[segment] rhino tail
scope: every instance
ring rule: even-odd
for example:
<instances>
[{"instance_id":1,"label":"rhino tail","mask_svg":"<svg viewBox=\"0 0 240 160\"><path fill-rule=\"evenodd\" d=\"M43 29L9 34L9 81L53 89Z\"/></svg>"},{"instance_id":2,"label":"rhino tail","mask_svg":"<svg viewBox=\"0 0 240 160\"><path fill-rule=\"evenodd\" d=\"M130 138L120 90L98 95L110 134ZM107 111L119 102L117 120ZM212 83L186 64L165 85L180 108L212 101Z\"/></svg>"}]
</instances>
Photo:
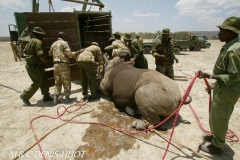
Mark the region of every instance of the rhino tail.
<instances>
[{"instance_id":1,"label":"rhino tail","mask_svg":"<svg viewBox=\"0 0 240 160\"><path fill-rule=\"evenodd\" d=\"M192 98L189 94L188 97L184 103L185 104L190 104L192 100Z\"/></svg>"}]
</instances>

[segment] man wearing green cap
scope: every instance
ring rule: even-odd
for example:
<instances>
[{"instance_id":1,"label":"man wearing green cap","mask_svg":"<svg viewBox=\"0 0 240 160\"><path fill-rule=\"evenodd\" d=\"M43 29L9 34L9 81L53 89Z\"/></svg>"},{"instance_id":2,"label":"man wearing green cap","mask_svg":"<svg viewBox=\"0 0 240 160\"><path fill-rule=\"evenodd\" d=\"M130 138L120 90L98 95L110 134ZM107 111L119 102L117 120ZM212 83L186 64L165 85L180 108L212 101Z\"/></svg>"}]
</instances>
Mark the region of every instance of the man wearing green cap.
<instances>
[{"instance_id":1,"label":"man wearing green cap","mask_svg":"<svg viewBox=\"0 0 240 160\"><path fill-rule=\"evenodd\" d=\"M104 52L105 51L107 52L112 51L111 58L117 57L121 57L119 58L123 61L126 61L130 59L130 51L126 45L120 40L116 39L116 41L114 38L114 41L111 37L109 40L109 43L111 43L110 45L104 48Z\"/></svg>"},{"instance_id":2,"label":"man wearing green cap","mask_svg":"<svg viewBox=\"0 0 240 160\"><path fill-rule=\"evenodd\" d=\"M143 51L141 47L137 42L132 40L131 33L128 33L128 32L124 34L123 37L125 45L129 48L131 56L131 58L130 63L135 65L134 66L134 67L142 69L148 69L148 62L146 58L143 54Z\"/></svg>"},{"instance_id":3,"label":"man wearing green cap","mask_svg":"<svg viewBox=\"0 0 240 160\"><path fill-rule=\"evenodd\" d=\"M220 30L218 35L221 42L227 43L221 48L220 53L215 64L212 74L206 73L199 70L199 78L204 78L215 79L216 81L211 87L208 91L209 93L212 88L213 90L213 99L211 107L209 118L209 123L212 135L208 135L204 136L204 140L211 142L208 146L203 145L199 145L199 149L205 152L212 154L221 154L225 141L226 134L228 129L228 123L231 115L233 111L235 105L240 96L240 42L238 36L240 32L240 17L229 17L224 21L222 25L217 26Z\"/></svg>"},{"instance_id":4,"label":"man wearing green cap","mask_svg":"<svg viewBox=\"0 0 240 160\"><path fill-rule=\"evenodd\" d=\"M163 74L172 79L174 79L174 72L173 68L174 60L175 60L177 64L179 62L177 58L174 56L173 43L171 40L170 36L169 38L170 33L170 29L168 28L166 28L162 30L162 36L161 41L157 42L153 47L152 51L151 52L155 59L156 68L156 72L157 71Z\"/></svg>"},{"instance_id":5,"label":"man wearing green cap","mask_svg":"<svg viewBox=\"0 0 240 160\"><path fill-rule=\"evenodd\" d=\"M82 86L82 93L84 97L84 100L87 96L88 92L88 85L91 93L91 95L88 99L89 101L93 101L94 100L99 99L99 95L97 93L97 73L95 69L96 63L97 65L96 60L100 66L104 64L103 60L103 56L100 48L98 43L96 42L92 42L90 46L84 49L84 50L77 58L79 69L80 69Z\"/></svg>"},{"instance_id":6,"label":"man wearing green cap","mask_svg":"<svg viewBox=\"0 0 240 160\"><path fill-rule=\"evenodd\" d=\"M144 49L143 40L142 36L141 38L139 33L138 32L136 35L136 40L140 45L142 48L143 49Z\"/></svg>"},{"instance_id":7,"label":"man wearing green cap","mask_svg":"<svg viewBox=\"0 0 240 160\"><path fill-rule=\"evenodd\" d=\"M116 40L121 40L121 36L120 32L116 31L113 35Z\"/></svg>"},{"instance_id":8,"label":"man wearing green cap","mask_svg":"<svg viewBox=\"0 0 240 160\"><path fill-rule=\"evenodd\" d=\"M49 67L47 62L43 55L42 44L43 37L45 33L45 32L42 28L38 27L34 27L32 31L32 36L33 36L26 46L24 50L26 57L26 63L25 67L33 83L32 84L28 89L23 91L23 92L20 96L25 105L31 105L30 101L29 100L36 92L40 87L41 91L41 92L43 96L43 102L46 102L54 99L49 96L49 89L48 80L44 70L44 64L48 67Z\"/></svg>"}]
</instances>

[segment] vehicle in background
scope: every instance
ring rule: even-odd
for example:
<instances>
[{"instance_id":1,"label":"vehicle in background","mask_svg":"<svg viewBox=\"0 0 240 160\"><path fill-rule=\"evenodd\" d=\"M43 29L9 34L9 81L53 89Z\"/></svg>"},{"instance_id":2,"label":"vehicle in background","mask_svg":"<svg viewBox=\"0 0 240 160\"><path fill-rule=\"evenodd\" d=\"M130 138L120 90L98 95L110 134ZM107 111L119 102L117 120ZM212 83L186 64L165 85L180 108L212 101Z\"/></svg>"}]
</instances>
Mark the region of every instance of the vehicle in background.
<instances>
[{"instance_id":1,"label":"vehicle in background","mask_svg":"<svg viewBox=\"0 0 240 160\"><path fill-rule=\"evenodd\" d=\"M193 35L188 38L188 37L184 39L173 39L174 46L174 50L175 54L179 54L181 50L185 50L189 49L191 51L201 51L201 48L205 48L205 42L206 37L202 35Z\"/></svg>"},{"instance_id":2,"label":"vehicle in background","mask_svg":"<svg viewBox=\"0 0 240 160\"><path fill-rule=\"evenodd\" d=\"M210 48L211 44L212 43L206 40L205 43L205 48Z\"/></svg>"},{"instance_id":3,"label":"vehicle in background","mask_svg":"<svg viewBox=\"0 0 240 160\"><path fill-rule=\"evenodd\" d=\"M149 54L151 50L155 43L161 40L161 36L157 36L150 42L145 42L143 43L144 49L144 54Z\"/></svg>"},{"instance_id":4,"label":"vehicle in background","mask_svg":"<svg viewBox=\"0 0 240 160\"><path fill-rule=\"evenodd\" d=\"M195 50L196 51L201 51L201 48L205 48L207 47L205 43L206 43L206 37L202 35L195 35L193 36L187 37L183 39L175 38L175 36L172 40L174 44L174 52L175 54L179 54L181 50L185 50L189 49L191 51ZM155 43L161 40L161 36L156 36L153 40L152 42L145 42L143 43L144 47L144 54L149 54L151 50ZM209 46L209 43L208 44Z\"/></svg>"}]
</instances>

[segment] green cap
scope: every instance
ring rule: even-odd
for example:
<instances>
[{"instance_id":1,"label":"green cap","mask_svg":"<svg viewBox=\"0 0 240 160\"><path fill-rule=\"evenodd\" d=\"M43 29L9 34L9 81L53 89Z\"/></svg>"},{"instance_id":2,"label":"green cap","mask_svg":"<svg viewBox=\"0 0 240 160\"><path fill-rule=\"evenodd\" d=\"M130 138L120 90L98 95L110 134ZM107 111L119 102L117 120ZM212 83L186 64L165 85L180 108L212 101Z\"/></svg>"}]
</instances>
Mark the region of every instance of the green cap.
<instances>
[{"instance_id":1,"label":"green cap","mask_svg":"<svg viewBox=\"0 0 240 160\"><path fill-rule=\"evenodd\" d=\"M117 35L121 36L121 34L117 31L112 35Z\"/></svg>"},{"instance_id":2,"label":"green cap","mask_svg":"<svg viewBox=\"0 0 240 160\"><path fill-rule=\"evenodd\" d=\"M165 28L162 30L162 34L170 34L170 29L169 28Z\"/></svg>"},{"instance_id":3,"label":"green cap","mask_svg":"<svg viewBox=\"0 0 240 160\"><path fill-rule=\"evenodd\" d=\"M111 38L108 40L108 44L111 44L114 40L115 42L115 38Z\"/></svg>"},{"instance_id":4,"label":"green cap","mask_svg":"<svg viewBox=\"0 0 240 160\"><path fill-rule=\"evenodd\" d=\"M218 25L217 27L228 30L230 30L236 33L240 33L240 17L237 17L234 16L227 18L223 23L222 25Z\"/></svg>"},{"instance_id":5,"label":"green cap","mask_svg":"<svg viewBox=\"0 0 240 160\"><path fill-rule=\"evenodd\" d=\"M32 32L39 34L45 35L44 34L46 33L42 28L38 27L34 27L32 30Z\"/></svg>"},{"instance_id":6,"label":"green cap","mask_svg":"<svg viewBox=\"0 0 240 160\"><path fill-rule=\"evenodd\" d=\"M132 34L128 32L124 34L123 37L124 39L128 40L132 40L131 35Z\"/></svg>"},{"instance_id":7,"label":"green cap","mask_svg":"<svg viewBox=\"0 0 240 160\"><path fill-rule=\"evenodd\" d=\"M92 42L91 45L95 45L98 46L100 45L96 42Z\"/></svg>"}]
</instances>

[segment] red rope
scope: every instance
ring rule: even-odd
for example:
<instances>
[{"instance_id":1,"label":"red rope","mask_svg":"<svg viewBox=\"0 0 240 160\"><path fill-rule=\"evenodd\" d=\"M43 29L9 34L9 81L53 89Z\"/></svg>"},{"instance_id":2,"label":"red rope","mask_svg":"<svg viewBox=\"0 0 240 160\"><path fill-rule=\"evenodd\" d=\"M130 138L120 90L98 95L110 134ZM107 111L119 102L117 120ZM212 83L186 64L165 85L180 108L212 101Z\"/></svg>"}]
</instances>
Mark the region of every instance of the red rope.
<instances>
[{"instance_id":1,"label":"red rope","mask_svg":"<svg viewBox=\"0 0 240 160\"><path fill-rule=\"evenodd\" d=\"M178 108L174 112L161 122L158 124L150 128L140 131L130 131L117 128L114 127L100 122L83 122L67 119L62 118L62 117L66 112L70 114L71 113L79 110L82 106L82 104L81 103L77 103L73 104L68 107L66 107L62 105L58 106L57 111L57 115L56 117L47 115L42 115L38 116L31 120L30 125L30 127L33 133L41 153L44 160L46 160L46 158L42 150L42 148L40 144L40 142L35 132L33 125L33 121L39 118L45 117L53 119L59 119L63 121L71 123L84 124L95 124L105 126L122 133L130 135L137 134L145 133L150 130L154 129L160 126L168 120L174 115L175 115L174 123L172 129L172 130L166 149L164 154L162 158L162 160L165 158L169 148L169 146L171 142L175 127L176 127L176 123L178 118L179 112L182 106L186 100L197 77L199 76L199 73L198 72L192 80L190 84L187 88L180 103ZM190 104L189 106L193 113L201 130L205 133L210 135L212 133L210 132L205 130L202 126L197 116L197 115L191 106ZM237 142L240 140L239 139L235 133L233 131L229 130L229 132L227 134L227 138L231 138L235 137L236 138L235 142ZM68 109L75 106L79 107L75 109L76 110L71 111ZM59 111L61 107L65 109L64 110L61 114L60 111ZM205 80L206 85L209 87L210 87L207 81ZM210 100L209 105L211 101L211 97Z\"/></svg>"},{"instance_id":2,"label":"red rope","mask_svg":"<svg viewBox=\"0 0 240 160\"><path fill-rule=\"evenodd\" d=\"M174 131L176 124L178 118L179 112L183 104L186 100L189 94L194 83L196 79L199 75L199 74L198 72L192 80L190 84L187 88L185 92L182 100L177 110L176 115L174 120L174 124L173 125L172 130L167 146L165 150L165 152L162 158L162 160L164 160L164 158L165 158L169 148L169 146L171 142Z\"/></svg>"},{"instance_id":3,"label":"red rope","mask_svg":"<svg viewBox=\"0 0 240 160\"><path fill-rule=\"evenodd\" d=\"M209 96L209 112L210 114L211 106L211 98L212 100L211 95L211 88L206 78L204 78L204 81L207 87Z\"/></svg>"}]
</instances>

